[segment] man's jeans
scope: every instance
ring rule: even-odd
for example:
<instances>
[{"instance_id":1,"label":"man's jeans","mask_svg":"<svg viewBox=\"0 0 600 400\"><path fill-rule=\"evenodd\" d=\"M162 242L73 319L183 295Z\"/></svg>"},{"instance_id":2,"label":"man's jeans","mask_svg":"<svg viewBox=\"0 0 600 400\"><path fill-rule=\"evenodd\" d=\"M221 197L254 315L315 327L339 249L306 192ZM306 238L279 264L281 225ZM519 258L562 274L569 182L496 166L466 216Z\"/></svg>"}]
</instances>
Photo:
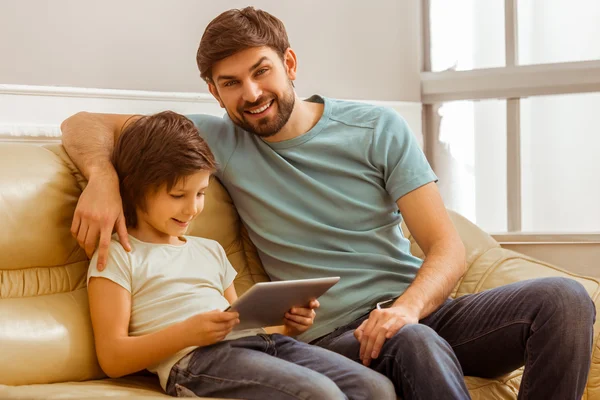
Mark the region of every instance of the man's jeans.
<instances>
[{"instance_id":1,"label":"man's jeans","mask_svg":"<svg viewBox=\"0 0 600 400\"><path fill-rule=\"evenodd\" d=\"M595 306L582 285L573 280L564 278L545 278L520 282L446 301L440 308L417 324L404 326L395 336L386 341L377 359L371 361L370 367L390 378L402 399L470 399L463 379L464 375L492 378L501 376L525 365L518 399L580 399L584 391L591 360L593 325L595 318ZM315 340L314 344L341 354L359 363L360 344L353 335L354 331L368 315L339 328L328 335Z\"/></svg>"},{"instance_id":2,"label":"man's jeans","mask_svg":"<svg viewBox=\"0 0 600 400\"><path fill-rule=\"evenodd\" d=\"M394 387L389 379L336 353L300 342L286 336L276 334L270 335L262 334L223 342L210 346L198 348L180 360L171 370L167 386L167 393L172 396L185 397L204 396L230 398L257 399L321 399L325 400L346 399L372 399L383 400L396 398Z\"/></svg>"}]
</instances>

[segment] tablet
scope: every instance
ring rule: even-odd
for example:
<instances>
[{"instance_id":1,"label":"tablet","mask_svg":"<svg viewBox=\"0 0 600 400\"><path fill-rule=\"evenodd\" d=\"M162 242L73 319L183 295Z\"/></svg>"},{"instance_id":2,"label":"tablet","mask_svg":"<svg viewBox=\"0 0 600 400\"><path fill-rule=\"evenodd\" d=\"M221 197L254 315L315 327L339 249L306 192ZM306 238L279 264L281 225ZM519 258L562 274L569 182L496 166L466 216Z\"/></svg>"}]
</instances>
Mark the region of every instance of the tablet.
<instances>
[{"instance_id":1,"label":"tablet","mask_svg":"<svg viewBox=\"0 0 600 400\"><path fill-rule=\"evenodd\" d=\"M238 330L283 325L286 311L295 306L303 306L308 305L311 299L319 297L339 281L341 277L328 277L322 278L268 282L261 282L254 285L231 305L227 310L238 311L240 322L233 330Z\"/></svg>"}]
</instances>

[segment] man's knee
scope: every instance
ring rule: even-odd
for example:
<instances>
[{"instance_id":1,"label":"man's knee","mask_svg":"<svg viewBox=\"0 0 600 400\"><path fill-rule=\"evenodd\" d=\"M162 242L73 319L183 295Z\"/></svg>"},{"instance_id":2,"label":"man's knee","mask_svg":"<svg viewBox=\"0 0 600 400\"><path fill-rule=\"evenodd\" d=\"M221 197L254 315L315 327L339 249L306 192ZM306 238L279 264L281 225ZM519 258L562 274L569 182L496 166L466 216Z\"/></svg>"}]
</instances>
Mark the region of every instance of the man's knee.
<instances>
[{"instance_id":1,"label":"man's knee","mask_svg":"<svg viewBox=\"0 0 600 400\"><path fill-rule=\"evenodd\" d=\"M591 326L594 322L596 313L595 306L589 295L582 284L572 279L559 277L537 279L533 284L529 293L529 297L543 302L551 307L553 314L564 322L572 319Z\"/></svg>"},{"instance_id":2,"label":"man's knee","mask_svg":"<svg viewBox=\"0 0 600 400\"><path fill-rule=\"evenodd\" d=\"M442 338L431 328L422 324L410 324L402 327L389 341L386 345L391 348L385 353L389 353L390 350L405 359L412 354L418 357L425 357L429 354L434 354L441 348L447 347L450 348L446 341Z\"/></svg>"}]
</instances>

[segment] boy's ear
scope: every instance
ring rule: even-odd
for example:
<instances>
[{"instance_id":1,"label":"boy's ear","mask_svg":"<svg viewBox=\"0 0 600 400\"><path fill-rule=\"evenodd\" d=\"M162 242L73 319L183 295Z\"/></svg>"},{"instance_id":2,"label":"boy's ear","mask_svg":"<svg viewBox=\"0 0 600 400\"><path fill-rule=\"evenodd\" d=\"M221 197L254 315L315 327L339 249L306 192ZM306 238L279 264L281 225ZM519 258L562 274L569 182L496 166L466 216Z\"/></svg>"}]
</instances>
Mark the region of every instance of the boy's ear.
<instances>
[{"instance_id":1,"label":"boy's ear","mask_svg":"<svg viewBox=\"0 0 600 400\"><path fill-rule=\"evenodd\" d=\"M225 107L219 95L218 91L216 87L213 83L208 83L208 87L210 92L213 96L219 103L221 108L225 108Z\"/></svg>"}]
</instances>

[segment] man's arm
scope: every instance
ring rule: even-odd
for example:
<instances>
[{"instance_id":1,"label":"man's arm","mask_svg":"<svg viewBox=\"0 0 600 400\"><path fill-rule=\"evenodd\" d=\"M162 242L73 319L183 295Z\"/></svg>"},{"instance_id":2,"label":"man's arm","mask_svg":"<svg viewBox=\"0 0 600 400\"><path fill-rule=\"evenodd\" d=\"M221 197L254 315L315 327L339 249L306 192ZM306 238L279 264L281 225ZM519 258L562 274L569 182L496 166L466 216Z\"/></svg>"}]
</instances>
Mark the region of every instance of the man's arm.
<instances>
[{"instance_id":1,"label":"man's arm","mask_svg":"<svg viewBox=\"0 0 600 400\"><path fill-rule=\"evenodd\" d=\"M425 254L425 259L414 280L406 290L394 303L391 308L372 311L368 319L355 331L355 335L361 343L360 358L368 366L372 358L377 358L385 340L392 337L405 324L415 324L436 310L448 297L460 278L466 272L465 248L448 215L435 183L429 183L409 193L397 200L397 204L408 228Z\"/></svg>"},{"instance_id":2,"label":"man's arm","mask_svg":"<svg viewBox=\"0 0 600 400\"><path fill-rule=\"evenodd\" d=\"M100 365L105 373L113 379L142 370L151 366L187 347L194 346L206 346L217 342L223 339L239 321L237 312L223 312L217 310L197 315L156 332L140 336L129 336L128 331L131 309L131 294L125 289L116 283L108 279L100 277L92 277L89 282L88 291L91 318L94 332L96 351Z\"/></svg>"},{"instance_id":3,"label":"man's arm","mask_svg":"<svg viewBox=\"0 0 600 400\"><path fill-rule=\"evenodd\" d=\"M99 250L98 269L102 270L105 266L111 234L115 226L120 240L126 250L130 249L119 191L119 183L117 175L110 160L114 145L121 132L124 125L135 120L136 116L111 114L97 114L81 112L70 117L61 124L63 146L70 157L82 173L88 180L88 184L79 199L71 228L71 232L88 256L91 257L100 238Z\"/></svg>"},{"instance_id":4,"label":"man's arm","mask_svg":"<svg viewBox=\"0 0 600 400\"><path fill-rule=\"evenodd\" d=\"M425 259L413 282L392 306L412 306L417 314L419 320L425 318L438 308L450 295L453 289L466 271L465 249L463 243L449 217L435 183L429 183L399 199L397 204L409 230L424 253Z\"/></svg>"}]
</instances>

